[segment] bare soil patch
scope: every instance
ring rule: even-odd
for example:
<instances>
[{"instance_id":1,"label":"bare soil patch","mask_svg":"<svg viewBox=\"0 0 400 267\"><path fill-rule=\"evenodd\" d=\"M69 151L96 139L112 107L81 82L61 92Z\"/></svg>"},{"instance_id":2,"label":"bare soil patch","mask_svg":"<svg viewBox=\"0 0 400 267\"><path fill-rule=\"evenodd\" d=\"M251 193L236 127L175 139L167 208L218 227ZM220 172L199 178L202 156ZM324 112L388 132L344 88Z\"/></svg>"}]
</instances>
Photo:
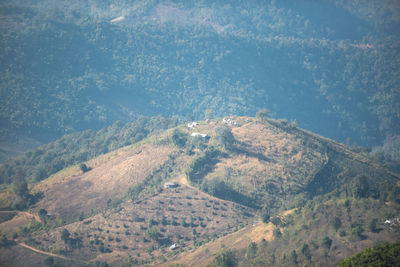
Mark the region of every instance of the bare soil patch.
<instances>
[{"instance_id":1,"label":"bare soil patch","mask_svg":"<svg viewBox=\"0 0 400 267\"><path fill-rule=\"evenodd\" d=\"M82 212L86 214L106 207L108 199L123 198L127 192L128 188L140 182L156 168L168 159L168 155L175 149L167 146L146 144L133 149L121 150L104 155L101 159L97 159L97 164L89 165L92 169L86 173L58 178L56 183L50 185L44 192L44 198L36 205L36 209L45 208L49 213L65 219L78 216ZM106 158L109 160L102 162Z\"/></svg>"},{"instance_id":2,"label":"bare soil patch","mask_svg":"<svg viewBox=\"0 0 400 267\"><path fill-rule=\"evenodd\" d=\"M1 232L8 234L9 239L11 237L12 233L15 233L18 229L19 227L24 226L28 226L32 220L36 218L31 214L27 212L16 212L17 214L11 219L4 222L0 224L0 228Z\"/></svg>"},{"instance_id":3,"label":"bare soil patch","mask_svg":"<svg viewBox=\"0 0 400 267\"><path fill-rule=\"evenodd\" d=\"M178 188L163 189L158 193L148 196L141 200L135 202L127 201L117 208L72 224L47 232L35 233L34 238L50 251L65 250L65 246L59 237L62 229L67 229L74 238L82 239L82 249L67 249L69 257L77 258L88 261L106 261L117 265L121 259L126 259L129 255L134 259L151 263L159 262L161 258L170 258L177 254L193 249L202 244L237 230L238 225L252 224L255 219L254 210L228 201L220 200L203 194L194 189L181 184ZM153 226L158 230L160 235L157 242L146 235L146 230ZM168 250L172 244L177 244L177 250ZM107 252L99 252L99 246L103 246Z\"/></svg>"}]
</instances>

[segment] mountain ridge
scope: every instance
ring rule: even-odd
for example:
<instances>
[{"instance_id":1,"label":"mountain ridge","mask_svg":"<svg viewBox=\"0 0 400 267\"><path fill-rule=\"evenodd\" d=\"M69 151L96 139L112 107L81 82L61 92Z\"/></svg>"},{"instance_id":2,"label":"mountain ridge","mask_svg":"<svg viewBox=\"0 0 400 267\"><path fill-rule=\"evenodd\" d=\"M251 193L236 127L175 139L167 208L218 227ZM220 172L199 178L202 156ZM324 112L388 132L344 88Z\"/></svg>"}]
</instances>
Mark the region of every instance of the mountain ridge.
<instances>
[{"instance_id":1,"label":"mountain ridge","mask_svg":"<svg viewBox=\"0 0 400 267\"><path fill-rule=\"evenodd\" d=\"M214 255L228 251L243 265L250 264L251 259L245 256L250 246L256 247L255 256L266 263L281 266L293 258L277 259L275 255L289 255L298 242L315 248L304 254L296 248L294 263L328 264L336 263L347 256L381 240L397 241L391 231L398 231L397 225L386 227L382 218L394 220L399 209L398 198L400 176L387 170L367 155L352 151L341 144L305 131L292 124L271 119L232 116L228 118L199 121L196 126L181 125L150 136L138 142L85 162L86 168L72 167L34 185L31 192L41 196L30 210L40 216L42 222L7 222L25 243L36 248L92 264L98 261L120 266L128 261L135 264L167 265L173 262L191 264L187 261L193 257L201 257L201 265L212 264ZM254 237L264 231L265 241ZM240 241L239 231L247 232L246 237ZM203 170L204 165L198 165L196 161L207 162L207 167ZM332 224L335 215L341 224ZM2 257L12 263L1 250ZM175 243L178 249L168 249ZM192 179L191 172L195 173L197 179ZM203 133L205 137L190 134ZM377 221L370 226L371 218ZM322 257L323 253L328 253L328 258ZM167 186L167 182L172 182L172 187ZM307 235L302 241L297 238ZM83 263L71 263L79 266Z\"/></svg>"}]
</instances>

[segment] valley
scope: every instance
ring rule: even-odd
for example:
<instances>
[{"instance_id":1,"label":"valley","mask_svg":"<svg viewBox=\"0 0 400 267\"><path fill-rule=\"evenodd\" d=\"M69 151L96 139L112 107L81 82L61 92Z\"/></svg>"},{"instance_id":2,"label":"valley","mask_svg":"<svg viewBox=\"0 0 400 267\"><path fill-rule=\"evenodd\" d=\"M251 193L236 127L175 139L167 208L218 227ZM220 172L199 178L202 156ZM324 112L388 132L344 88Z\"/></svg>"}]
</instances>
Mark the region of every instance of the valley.
<instances>
[{"instance_id":1,"label":"valley","mask_svg":"<svg viewBox=\"0 0 400 267\"><path fill-rule=\"evenodd\" d=\"M318 266L391 266L400 261L400 108L400 2L396 0L322 0L248 1L112 0L87 1L75 0L1 0L0 5L0 266L80 266L86 267L127 266L205 267Z\"/></svg>"}]
</instances>

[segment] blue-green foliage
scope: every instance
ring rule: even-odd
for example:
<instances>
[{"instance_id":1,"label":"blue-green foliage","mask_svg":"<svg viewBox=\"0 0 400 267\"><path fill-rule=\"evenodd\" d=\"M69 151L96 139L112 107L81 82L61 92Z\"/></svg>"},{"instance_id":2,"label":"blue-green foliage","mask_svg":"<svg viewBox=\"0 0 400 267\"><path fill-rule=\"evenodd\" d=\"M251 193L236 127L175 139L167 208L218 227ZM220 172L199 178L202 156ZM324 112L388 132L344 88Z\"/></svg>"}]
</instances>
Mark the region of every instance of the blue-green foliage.
<instances>
[{"instance_id":1,"label":"blue-green foliage","mask_svg":"<svg viewBox=\"0 0 400 267\"><path fill-rule=\"evenodd\" d=\"M218 161L218 157L221 156L221 152L213 147L214 146L211 146L208 148L194 159L185 170L187 178L190 182L196 184L200 184L203 180L204 176L213 168Z\"/></svg>"},{"instance_id":2,"label":"blue-green foliage","mask_svg":"<svg viewBox=\"0 0 400 267\"><path fill-rule=\"evenodd\" d=\"M252 115L262 107L268 107L272 117L296 118L300 125L321 134L343 140L348 136L362 144L372 144L382 141L382 137L390 133L399 134L399 81L398 24L396 9L388 4L376 10L374 3L381 6L380 1L371 1L372 5L361 8L359 1L322 1L247 1L241 2L227 1L211 3L178 1L91 1L84 4L80 1L69 1L68 6L62 1L41 0L34 3L23 1L2 1L0 8L0 14L6 22L0 28L0 77L1 81L0 114L1 128L47 142L52 137L75 131L104 127L119 119L130 120L139 116L157 114L202 117L207 109L212 110L215 116L227 114ZM118 23L110 23L111 19L124 15L126 19Z\"/></svg>"},{"instance_id":3,"label":"blue-green foliage","mask_svg":"<svg viewBox=\"0 0 400 267\"><path fill-rule=\"evenodd\" d=\"M390 243L386 243L369 248L368 248L361 252L342 261L337 265L340 267L373 266L398 266L400 262L400 243L396 242L391 244Z\"/></svg>"}]
</instances>

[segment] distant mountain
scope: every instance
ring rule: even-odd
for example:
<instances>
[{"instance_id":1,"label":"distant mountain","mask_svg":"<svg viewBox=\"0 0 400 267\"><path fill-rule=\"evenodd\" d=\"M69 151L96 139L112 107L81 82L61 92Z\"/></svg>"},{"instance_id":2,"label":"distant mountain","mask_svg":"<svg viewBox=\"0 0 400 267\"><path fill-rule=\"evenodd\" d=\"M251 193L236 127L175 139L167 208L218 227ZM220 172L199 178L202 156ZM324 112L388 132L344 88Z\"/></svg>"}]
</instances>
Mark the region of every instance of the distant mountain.
<instances>
[{"instance_id":1,"label":"distant mountain","mask_svg":"<svg viewBox=\"0 0 400 267\"><path fill-rule=\"evenodd\" d=\"M27 211L5 211L0 213L2 238L0 257L3 264L24 266L21 259L30 264L41 264L52 261L62 266L89 266L94 264L167 266L172 263L181 263L191 266L217 265L227 260L247 266L256 265L264 266L307 265L324 266L333 265L355 253L384 241L393 242L398 241L400 200L400 175L385 168L366 153L356 152L341 144L297 127L293 122L269 119L259 112L257 118L233 116L177 126L132 142L128 145L63 170L41 181L27 186L16 179L11 187L3 186L0 196L1 207L7 210L7 203L30 200ZM130 129L126 125L124 133ZM39 253L31 256L32 251Z\"/></svg>"},{"instance_id":2,"label":"distant mountain","mask_svg":"<svg viewBox=\"0 0 400 267\"><path fill-rule=\"evenodd\" d=\"M131 121L142 115L178 115L185 118L203 119L206 110L212 110L215 116L230 115L254 115L257 110L267 107L275 118L283 117L296 120L302 127L343 142L348 138L349 142L370 146L381 144L387 135L399 135L399 44L400 14L398 1L331 1L248 1L244 3L203 1L192 3L180 1L79 1L39 0L35 1L3 1L0 5L0 80L0 125L5 143L2 147L6 157L10 152L5 148L14 140L32 138L44 143L71 132L108 126L117 120Z\"/></svg>"}]
</instances>

